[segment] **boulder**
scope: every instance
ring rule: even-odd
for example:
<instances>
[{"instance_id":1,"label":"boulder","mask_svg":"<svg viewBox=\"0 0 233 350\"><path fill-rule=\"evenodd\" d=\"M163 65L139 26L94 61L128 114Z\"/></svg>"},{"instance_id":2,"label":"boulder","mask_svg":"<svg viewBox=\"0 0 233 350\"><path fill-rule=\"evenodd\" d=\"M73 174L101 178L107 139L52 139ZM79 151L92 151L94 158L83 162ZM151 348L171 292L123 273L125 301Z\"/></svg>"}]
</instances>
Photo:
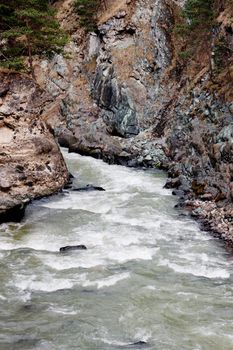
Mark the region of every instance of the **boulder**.
<instances>
[{"instance_id":1,"label":"boulder","mask_svg":"<svg viewBox=\"0 0 233 350\"><path fill-rule=\"evenodd\" d=\"M0 109L0 117L2 117L0 125L0 221L17 221L21 219L25 209L25 205L34 199L50 195L62 189L68 180L68 172L63 158L59 148L52 134L41 117L41 112L47 100L47 95L37 86L35 82L25 75L17 73L0 72L0 85L4 91L2 98Z\"/></svg>"}]
</instances>

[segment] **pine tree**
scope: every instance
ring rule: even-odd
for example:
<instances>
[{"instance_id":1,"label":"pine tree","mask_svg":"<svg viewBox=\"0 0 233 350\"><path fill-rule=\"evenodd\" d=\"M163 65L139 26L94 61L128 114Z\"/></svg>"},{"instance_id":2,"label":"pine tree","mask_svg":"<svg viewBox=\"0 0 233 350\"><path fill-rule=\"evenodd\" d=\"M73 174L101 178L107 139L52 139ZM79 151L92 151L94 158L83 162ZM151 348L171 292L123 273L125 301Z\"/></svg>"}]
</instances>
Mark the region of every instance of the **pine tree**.
<instances>
[{"instance_id":1,"label":"pine tree","mask_svg":"<svg viewBox=\"0 0 233 350\"><path fill-rule=\"evenodd\" d=\"M185 4L183 12L183 16L189 21L189 25L190 29L194 28L199 25L204 24L205 26L209 24L211 24L211 22L213 18L213 9L215 1L216 0L187 0Z\"/></svg>"},{"instance_id":2,"label":"pine tree","mask_svg":"<svg viewBox=\"0 0 233 350\"><path fill-rule=\"evenodd\" d=\"M50 5L48 0L1 0L0 9L0 65L4 67L17 69L18 70L25 68L25 58L28 58L30 72L35 79L33 67L33 55L48 56L54 53L60 53L67 40L67 36L60 28L58 23L55 18L55 11Z\"/></svg>"},{"instance_id":3,"label":"pine tree","mask_svg":"<svg viewBox=\"0 0 233 350\"><path fill-rule=\"evenodd\" d=\"M88 32L97 30L97 13L102 2L101 0L76 0L75 3L75 8L77 12L80 17L80 22L81 26L85 27L85 28ZM103 3L106 9L106 4L104 0Z\"/></svg>"}]
</instances>

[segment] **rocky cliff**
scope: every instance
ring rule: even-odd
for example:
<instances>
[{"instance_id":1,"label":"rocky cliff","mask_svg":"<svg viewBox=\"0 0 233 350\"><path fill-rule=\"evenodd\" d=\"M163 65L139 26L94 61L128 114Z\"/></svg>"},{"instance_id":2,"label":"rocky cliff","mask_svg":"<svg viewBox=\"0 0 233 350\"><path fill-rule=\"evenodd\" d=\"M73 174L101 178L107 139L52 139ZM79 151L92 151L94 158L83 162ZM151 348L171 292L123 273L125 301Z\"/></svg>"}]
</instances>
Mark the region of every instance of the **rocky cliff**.
<instances>
[{"instance_id":1,"label":"rocky cliff","mask_svg":"<svg viewBox=\"0 0 233 350\"><path fill-rule=\"evenodd\" d=\"M67 169L57 144L54 139L53 135L44 122L41 117L41 113L47 103L51 103L51 99L46 93L41 90L37 84L26 75L1 71L0 76L0 221L17 220L21 218L23 214L25 206L30 200L55 193L62 188L67 181L68 177Z\"/></svg>"},{"instance_id":2,"label":"rocky cliff","mask_svg":"<svg viewBox=\"0 0 233 350\"><path fill-rule=\"evenodd\" d=\"M185 1L165 0L109 0L99 12L97 33L87 33L81 28L71 0L57 2L59 21L69 33L71 39L64 56L58 55L51 61L44 61L36 66L38 79L55 100L45 112L46 122L51 125L61 145L67 146L72 151L90 155L112 162L130 166L157 167L167 170L170 178L167 183L181 199L183 204L210 229L227 240L233 240L233 229L232 225L233 171L232 161L233 149L233 113L232 94L233 68L232 57L233 43L232 4L228 1L221 1L216 13L216 24L212 31L211 37L207 36L206 40L195 41L195 49L190 57L185 58L180 53L185 53L189 42L177 35L176 28L181 19L180 13ZM220 44L224 40L226 51Z\"/></svg>"}]
</instances>

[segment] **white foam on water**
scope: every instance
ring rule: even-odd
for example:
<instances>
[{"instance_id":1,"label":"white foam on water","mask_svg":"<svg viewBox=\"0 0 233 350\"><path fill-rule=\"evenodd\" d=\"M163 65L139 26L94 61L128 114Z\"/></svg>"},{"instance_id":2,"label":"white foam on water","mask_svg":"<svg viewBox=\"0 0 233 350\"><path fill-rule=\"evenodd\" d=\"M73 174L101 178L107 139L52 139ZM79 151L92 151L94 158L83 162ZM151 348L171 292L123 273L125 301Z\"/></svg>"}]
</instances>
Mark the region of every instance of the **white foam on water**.
<instances>
[{"instance_id":1,"label":"white foam on water","mask_svg":"<svg viewBox=\"0 0 233 350\"><path fill-rule=\"evenodd\" d=\"M14 233L15 232L23 226L23 224L21 223L8 222L10 223L6 223L0 224L0 232L8 233L9 235L13 235Z\"/></svg>"},{"instance_id":2,"label":"white foam on water","mask_svg":"<svg viewBox=\"0 0 233 350\"><path fill-rule=\"evenodd\" d=\"M163 188L165 182L165 178L163 179L153 176L149 173L123 167L116 165L109 165L100 160L94 159L90 157L83 157L79 155L68 154L65 149L64 151L65 159L76 160L85 166L91 167L89 168L99 172L98 181L99 182L94 184L102 186L107 190L114 191L115 188L119 192L126 192L130 191L137 192L145 192L149 193L160 194L164 196L171 195L171 191Z\"/></svg>"},{"instance_id":3,"label":"white foam on water","mask_svg":"<svg viewBox=\"0 0 233 350\"><path fill-rule=\"evenodd\" d=\"M50 311L54 313L66 315L77 315L78 313L78 312L70 308L64 308L55 306L51 306L47 309Z\"/></svg>"},{"instance_id":4,"label":"white foam on water","mask_svg":"<svg viewBox=\"0 0 233 350\"><path fill-rule=\"evenodd\" d=\"M121 247L114 246L110 247L109 246L105 247L100 247L100 249L87 249L89 250L81 253L77 252L72 253L68 256L58 256L41 255L41 260L44 264L58 271L67 270L74 268L92 268L100 266L107 266L113 264L124 263L135 260L151 260L156 253L160 248L149 248L137 246L127 246L121 249ZM40 256L38 253L37 256Z\"/></svg>"},{"instance_id":5,"label":"white foam on water","mask_svg":"<svg viewBox=\"0 0 233 350\"><path fill-rule=\"evenodd\" d=\"M9 242L4 242L4 238L2 238L0 242L1 242L1 250L4 251L8 251L15 250L15 249L23 247L23 244L11 243L12 242L7 243ZM3 252L2 253L3 255Z\"/></svg>"},{"instance_id":6,"label":"white foam on water","mask_svg":"<svg viewBox=\"0 0 233 350\"><path fill-rule=\"evenodd\" d=\"M10 259L7 267L11 270L9 286L10 300L19 299L27 302L35 292L53 292L64 289L77 289L68 294L78 297L79 289L85 287L104 290L113 287L104 301L107 310L111 307L113 302L119 302L119 313L113 315L113 322L106 325L104 310L95 309L96 293L90 295L91 312L95 315L98 310L101 323L108 331L99 335L99 329L94 333L100 336L97 340L113 346L126 346L135 341L150 341L152 335L162 340L167 329L159 324L160 311L156 314L157 305L151 304L152 310L151 315L144 314L142 319L135 317L147 301L158 294L163 293L167 279L163 280L163 270L160 265L170 268L171 283L185 281L181 288L179 282L174 288L179 288L173 294L171 302L187 301L190 295L184 292L193 279L190 275L212 279L229 279L230 270L221 254L221 249L215 248L219 254L215 254L215 250L207 240L212 239L200 232L196 223L178 217L172 209L174 200L169 204L170 198L163 198L171 195L171 191L163 189L164 180L149 173L116 166L110 166L98 160L82 157L76 154L68 154L68 158L75 161L78 176L83 176L83 181L104 187L107 192L70 192L66 195L51 198L45 201L35 203L26 218L27 223L31 220L27 234L19 235L14 241L14 231L18 229L6 225L0 227L3 233L0 237L1 253ZM43 295L45 301L48 296L50 304L48 310L52 313L70 316L85 312L84 306L80 303L80 311L67 305L67 299L60 301L60 294L55 294L51 304L50 296ZM83 244L89 249L83 251L76 251L63 254L58 253L61 246ZM215 293L210 299L219 295L224 296L218 285L226 285L228 293L228 307L232 291L230 283L215 281L216 285ZM127 299L129 304L124 310L120 300L127 298L129 285L137 291ZM128 335L121 338L115 334L120 330L114 324L114 320L118 321ZM4 251L29 247L33 251L16 252L17 261L14 261L14 252L8 254ZM60 209L56 213L57 222L48 218L54 211L45 208ZM195 284L192 295L196 300L199 294ZM224 318L224 304L221 310L219 304L220 317ZM8 295L5 290L1 289L2 295ZM201 278L199 288L204 288ZM213 285L212 281L207 281L207 285ZM157 326L158 334L153 331ZM177 274L188 274L185 277ZM209 317L210 324L214 320ZM69 340L69 331L66 336ZM0 255L3 261L5 257ZM162 300L163 304L168 300ZM146 309L150 306L145 304ZM135 275L136 279L130 277ZM225 322L227 326L228 318Z\"/></svg>"},{"instance_id":7,"label":"white foam on water","mask_svg":"<svg viewBox=\"0 0 233 350\"><path fill-rule=\"evenodd\" d=\"M73 192L57 201L54 201L42 203L42 206L52 209L58 209L83 210L88 211L91 213L101 214L106 213L111 210L111 204L108 200L107 202L105 193L101 192L89 192L85 193L79 192Z\"/></svg>"},{"instance_id":8,"label":"white foam on water","mask_svg":"<svg viewBox=\"0 0 233 350\"><path fill-rule=\"evenodd\" d=\"M99 231L93 230L87 230L84 236L82 228L76 229L72 232L72 240L63 242L65 244L69 245L74 245L78 242L84 243L87 247L87 250L81 251L73 251L66 254L45 254L42 252L35 253L38 258L39 257L42 263L56 270L65 270L73 268L92 268L96 266L104 266L119 263L126 263L127 261L138 260L151 260L160 248L154 246L154 239L151 234L146 237L136 230L132 230L131 228L124 227L119 231L119 227L115 226L107 230Z\"/></svg>"},{"instance_id":9,"label":"white foam on water","mask_svg":"<svg viewBox=\"0 0 233 350\"><path fill-rule=\"evenodd\" d=\"M27 276L22 276L18 275L15 279L14 284L19 290L24 291L33 291L52 292L57 291L63 289L71 289L76 283L77 282L71 279L57 278L50 275L45 275L41 278L39 280L38 276L34 275L29 277Z\"/></svg>"},{"instance_id":10,"label":"white foam on water","mask_svg":"<svg viewBox=\"0 0 233 350\"><path fill-rule=\"evenodd\" d=\"M94 337L93 340L95 340L99 341L99 340L105 344L114 346L118 346L122 347L130 345L129 344L129 341L128 343L120 341L114 340L115 339L110 339L105 337L99 338L101 339L97 338Z\"/></svg>"},{"instance_id":11,"label":"white foam on water","mask_svg":"<svg viewBox=\"0 0 233 350\"><path fill-rule=\"evenodd\" d=\"M151 290L156 290L157 288L155 286L149 285L145 287L146 289Z\"/></svg>"},{"instance_id":12,"label":"white foam on water","mask_svg":"<svg viewBox=\"0 0 233 350\"><path fill-rule=\"evenodd\" d=\"M7 300L7 298L2 295L0 295L0 300Z\"/></svg>"},{"instance_id":13,"label":"white foam on water","mask_svg":"<svg viewBox=\"0 0 233 350\"><path fill-rule=\"evenodd\" d=\"M216 339L217 337L220 342L222 342L223 341L225 346L226 346L226 342L228 343L227 345L232 347L229 348L223 347L222 346L221 350L224 349L224 350L227 349L228 350L233 349L233 335L228 333L229 332L222 332L221 326L220 328L218 323L217 328L214 327L212 323L210 327L197 327L196 329L196 333L199 334L200 334L205 338L207 337L211 339Z\"/></svg>"},{"instance_id":14,"label":"white foam on water","mask_svg":"<svg viewBox=\"0 0 233 350\"><path fill-rule=\"evenodd\" d=\"M82 283L83 287L96 286L98 290L99 289L107 287L110 287L115 285L122 280L130 278L130 274L129 272L125 272L125 273L116 274L112 276L105 278L92 281L86 281Z\"/></svg>"},{"instance_id":15,"label":"white foam on water","mask_svg":"<svg viewBox=\"0 0 233 350\"><path fill-rule=\"evenodd\" d=\"M97 266L106 265L106 259L99 254L100 253L95 253L89 250L89 251L82 252L76 251L78 252L73 252L69 255L68 256L62 255L58 256L46 255L47 256L41 255L41 261L46 265L54 269L59 271L68 270L74 268L86 268L86 269L95 267Z\"/></svg>"},{"instance_id":16,"label":"white foam on water","mask_svg":"<svg viewBox=\"0 0 233 350\"><path fill-rule=\"evenodd\" d=\"M224 261L221 256L215 256L202 252L203 253L193 252L189 252L191 246L186 243L181 250L182 261L183 260L187 260L187 262L189 262L200 265L206 265L206 266L215 268L215 266L220 266L229 267L229 265L230 265L228 261Z\"/></svg>"},{"instance_id":17,"label":"white foam on water","mask_svg":"<svg viewBox=\"0 0 233 350\"><path fill-rule=\"evenodd\" d=\"M118 248L114 251L109 252L108 256L109 260L115 261L119 263L125 263L129 261L136 260L152 260L153 257L159 249L160 248L149 248L137 246L130 246L125 249L121 251L120 252Z\"/></svg>"},{"instance_id":18,"label":"white foam on water","mask_svg":"<svg viewBox=\"0 0 233 350\"><path fill-rule=\"evenodd\" d=\"M165 259L164 260L160 259L159 265L162 266L166 266L170 268L174 271L178 273L186 274L190 274L199 277L205 277L211 279L218 279L216 278L223 279L227 279L230 277L230 273L226 269L215 267L211 267L198 264L194 265L190 264L185 266L179 265L175 263L171 263L169 260Z\"/></svg>"},{"instance_id":19,"label":"white foam on water","mask_svg":"<svg viewBox=\"0 0 233 350\"><path fill-rule=\"evenodd\" d=\"M136 332L134 336L134 340L135 338L137 342L138 340L142 341L147 342L151 339L152 335L150 331L147 330L149 329L139 328L136 331Z\"/></svg>"},{"instance_id":20,"label":"white foam on water","mask_svg":"<svg viewBox=\"0 0 233 350\"><path fill-rule=\"evenodd\" d=\"M157 215L155 211L154 214L147 215L146 212L143 212L134 217L130 217L125 214L127 213L116 212L118 213L113 213L111 212L104 216L103 216L107 222L112 223L119 224L123 224L134 227L134 226L138 227L145 227L147 230L152 229L159 229L162 218Z\"/></svg>"},{"instance_id":21,"label":"white foam on water","mask_svg":"<svg viewBox=\"0 0 233 350\"><path fill-rule=\"evenodd\" d=\"M18 299L25 303L31 300L31 291L20 289L18 287L17 294L17 299ZM17 288L17 286L15 285L13 286Z\"/></svg>"},{"instance_id":22,"label":"white foam on water","mask_svg":"<svg viewBox=\"0 0 233 350\"><path fill-rule=\"evenodd\" d=\"M59 238L49 232L46 231L42 232L32 232L31 234L24 237L21 240L17 241L13 239L9 242L9 238L2 238L0 239L1 249L3 251L12 251L18 249L31 249L36 251L40 250L50 252L58 252L60 247L59 242ZM64 243L64 240L61 242Z\"/></svg>"},{"instance_id":23,"label":"white foam on water","mask_svg":"<svg viewBox=\"0 0 233 350\"><path fill-rule=\"evenodd\" d=\"M6 258L5 257L5 253L4 252L0 252L0 259Z\"/></svg>"},{"instance_id":24,"label":"white foam on water","mask_svg":"<svg viewBox=\"0 0 233 350\"><path fill-rule=\"evenodd\" d=\"M117 340L113 339L112 339L106 336L100 339L103 343L114 346L127 347L139 341L149 342L152 336L151 332L147 332L149 331L146 329L139 328L136 332L135 334L134 334L130 337L129 338L128 342L124 341L125 342ZM94 338L94 339L99 340L98 338Z\"/></svg>"}]
</instances>

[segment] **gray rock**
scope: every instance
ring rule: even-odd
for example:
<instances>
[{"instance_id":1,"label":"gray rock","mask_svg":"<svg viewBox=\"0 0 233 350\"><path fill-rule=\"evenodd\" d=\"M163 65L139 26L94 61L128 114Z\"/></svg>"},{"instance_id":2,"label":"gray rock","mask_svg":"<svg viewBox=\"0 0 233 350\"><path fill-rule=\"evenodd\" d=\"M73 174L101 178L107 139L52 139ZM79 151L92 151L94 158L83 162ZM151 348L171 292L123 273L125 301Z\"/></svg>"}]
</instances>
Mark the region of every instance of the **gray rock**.
<instances>
[{"instance_id":1,"label":"gray rock","mask_svg":"<svg viewBox=\"0 0 233 350\"><path fill-rule=\"evenodd\" d=\"M220 132L217 137L217 142L224 142L228 141L232 143L233 143L233 124L232 124L225 126Z\"/></svg>"}]
</instances>

